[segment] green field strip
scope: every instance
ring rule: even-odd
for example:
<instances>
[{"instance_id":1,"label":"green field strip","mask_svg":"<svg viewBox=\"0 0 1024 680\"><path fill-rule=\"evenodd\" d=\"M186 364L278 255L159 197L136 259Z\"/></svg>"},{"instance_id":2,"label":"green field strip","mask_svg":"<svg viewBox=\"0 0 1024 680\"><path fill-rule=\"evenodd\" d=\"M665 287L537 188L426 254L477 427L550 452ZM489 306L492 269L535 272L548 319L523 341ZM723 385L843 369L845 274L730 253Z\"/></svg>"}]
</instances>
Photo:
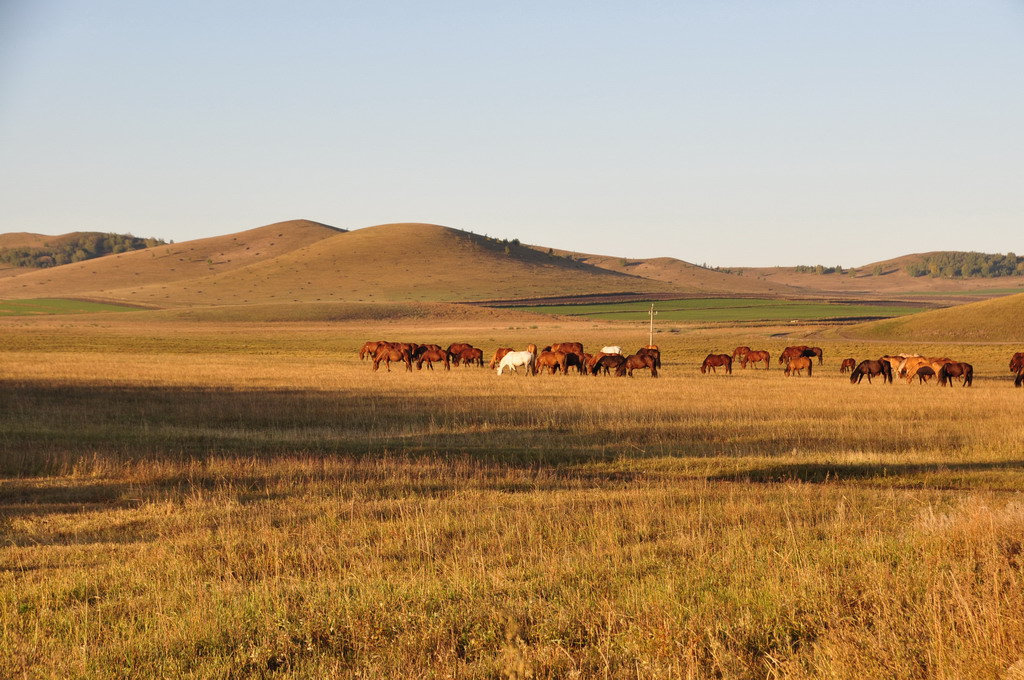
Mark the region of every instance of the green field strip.
<instances>
[{"instance_id":1,"label":"green field strip","mask_svg":"<svg viewBox=\"0 0 1024 680\"><path fill-rule=\"evenodd\" d=\"M102 312L118 312L139 311L137 307L69 299L59 299L41 298L39 299L11 300L0 301L0 316L23 316L46 315L78 314Z\"/></svg>"},{"instance_id":2,"label":"green field strip","mask_svg":"<svg viewBox=\"0 0 1024 680\"><path fill-rule=\"evenodd\" d=\"M917 306L819 303L741 298L723 298L719 299L692 299L663 301L655 304L655 310L662 321L754 321L799 320L861 317L870 318L903 316L923 311ZM648 319L651 302L633 302L583 305L556 305L524 307L519 309L538 313L566 315L608 320L640 321Z\"/></svg>"}]
</instances>

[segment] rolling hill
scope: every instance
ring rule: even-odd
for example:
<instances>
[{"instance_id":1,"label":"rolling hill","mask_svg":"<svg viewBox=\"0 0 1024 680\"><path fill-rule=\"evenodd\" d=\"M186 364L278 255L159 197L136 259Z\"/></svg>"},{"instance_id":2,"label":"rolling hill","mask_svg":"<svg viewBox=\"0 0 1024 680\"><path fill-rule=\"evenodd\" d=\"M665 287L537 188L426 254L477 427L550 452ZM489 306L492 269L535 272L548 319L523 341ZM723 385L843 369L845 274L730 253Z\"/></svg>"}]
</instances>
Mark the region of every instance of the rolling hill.
<instances>
[{"instance_id":1,"label":"rolling hill","mask_svg":"<svg viewBox=\"0 0 1024 680\"><path fill-rule=\"evenodd\" d=\"M110 291L116 298L161 305L257 304L271 302L360 301L474 301L508 297L529 297L545 295L572 295L621 291L666 292L672 290L670 284L608 271L561 257L552 257L528 248L438 225L407 223L374 226L343 233L238 269L174 283L144 285L136 288Z\"/></svg>"},{"instance_id":2,"label":"rolling hill","mask_svg":"<svg viewBox=\"0 0 1024 680\"><path fill-rule=\"evenodd\" d=\"M984 294L985 290L1001 291L1018 288L1024 293L1024 276L1007 276L992 278L933 278L929 276L913 277L904 270L907 265L923 261L930 256L939 255L949 251L930 251L932 252L913 253L856 267L856 274L817 274L813 272L801 272L792 267L753 267L741 268L745 276L757 277L766 282L789 286L804 292L817 292L824 295L846 295L899 296L921 294L945 296L950 301L957 300L958 296Z\"/></svg>"},{"instance_id":3,"label":"rolling hill","mask_svg":"<svg viewBox=\"0 0 1024 680\"><path fill-rule=\"evenodd\" d=\"M555 255L571 255L581 262L614 272L638 276L671 284L680 292L693 295L708 294L760 295L777 296L807 294L785 283L778 283L756 276L740 276L703 267L671 257L662 257L646 259L623 258L616 256L572 253L562 250L554 250ZM543 246L531 246L538 250L547 251Z\"/></svg>"},{"instance_id":4,"label":"rolling hill","mask_svg":"<svg viewBox=\"0 0 1024 680\"><path fill-rule=\"evenodd\" d=\"M0 296L16 298L63 297L83 297L148 304L154 304L153 296L140 296L132 292L141 287L160 287L204 277L213 273L230 271L277 257L315 242L345 232L336 228L306 220L295 220L268 225L238 233L123 253L47 269L21 270L15 275L0 279Z\"/></svg>"},{"instance_id":5,"label":"rolling hill","mask_svg":"<svg viewBox=\"0 0 1024 680\"><path fill-rule=\"evenodd\" d=\"M870 339L932 341L1017 342L1024 344L1024 293L1010 296L980 301L921 313L910 316L861 324L843 329L843 337Z\"/></svg>"}]
</instances>

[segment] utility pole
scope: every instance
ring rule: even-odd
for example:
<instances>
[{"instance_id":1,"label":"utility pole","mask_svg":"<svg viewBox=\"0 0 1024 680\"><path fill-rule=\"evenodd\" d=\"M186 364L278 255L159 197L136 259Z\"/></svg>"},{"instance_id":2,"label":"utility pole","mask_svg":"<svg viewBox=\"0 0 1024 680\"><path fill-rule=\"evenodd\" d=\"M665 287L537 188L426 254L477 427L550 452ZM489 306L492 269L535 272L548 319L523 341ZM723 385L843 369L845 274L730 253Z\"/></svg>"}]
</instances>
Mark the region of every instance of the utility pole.
<instances>
[{"instance_id":1,"label":"utility pole","mask_svg":"<svg viewBox=\"0 0 1024 680\"><path fill-rule=\"evenodd\" d=\"M649 341L649 345L653 345L654 317L657 313L654 308L654 303L652 302L649 312L650 318L650 326Z\"/></svg>"}]
</instances>

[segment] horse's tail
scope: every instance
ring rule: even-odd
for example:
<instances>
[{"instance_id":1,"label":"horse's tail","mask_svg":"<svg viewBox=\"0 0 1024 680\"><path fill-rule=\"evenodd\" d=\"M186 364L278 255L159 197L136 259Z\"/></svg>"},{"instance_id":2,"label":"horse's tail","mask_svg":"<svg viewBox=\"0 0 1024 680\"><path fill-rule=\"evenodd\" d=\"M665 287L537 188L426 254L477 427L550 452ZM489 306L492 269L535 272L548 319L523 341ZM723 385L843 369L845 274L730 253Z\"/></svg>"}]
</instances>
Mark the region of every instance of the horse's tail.
<instances>
[{"instance_id":1,"label":"horse's tail","mask_svg":"<svg viewBox=\"0 0 1024 680\"><path fill-rule=\"evenodd\" d=\"M964 375L964 382L965 386L972 386L973 382L973 366L967 364L967 369Z\"/></svg>"},{"instance_id":2,"label":"horse's tail","mask_svg":"<svg viewBox=\"0 0 1024 680\"><path fill-rule=\"evenodd\" d=\"M808 360L807 368L808 372L808 377L812 377L813 369L813 360L809 359Z\"/></svg>"},{"instance_id":3,"label":"horse's tail","mask_svg":"<svg viewBox=\"0 0 1024 680\"><path fill-rule=\"evenodd\" d=\"M729 374L733 373L732 372L732 358L727 356L726 367L726 372Z\"/></svg>"}]
</instances>

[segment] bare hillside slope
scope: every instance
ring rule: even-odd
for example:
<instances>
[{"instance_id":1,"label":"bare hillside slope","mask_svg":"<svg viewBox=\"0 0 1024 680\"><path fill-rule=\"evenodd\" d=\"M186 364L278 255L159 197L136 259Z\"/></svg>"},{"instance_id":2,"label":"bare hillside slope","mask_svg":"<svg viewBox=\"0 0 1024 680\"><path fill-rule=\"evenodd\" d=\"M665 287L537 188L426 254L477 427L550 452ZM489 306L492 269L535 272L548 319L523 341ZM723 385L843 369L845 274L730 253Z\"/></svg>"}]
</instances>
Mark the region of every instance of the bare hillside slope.
<instances>
[{"instance_id":1,"label":"bare hillside slope","mask_svg":"<svg viewBox=\"0 0 1024 680\"><path fill-rule=\"evenodd\" d=\"M159 287L229 271L274 258L324 239L340 235L343 230L307 220L294 220L269 225L237 233L124 253L51 268L27 270L0 280L0 296L25 298L52 297L89 297L136 302L153 303L155 296L132 293L139 287Z\"/></svg>"}]
</instances>

